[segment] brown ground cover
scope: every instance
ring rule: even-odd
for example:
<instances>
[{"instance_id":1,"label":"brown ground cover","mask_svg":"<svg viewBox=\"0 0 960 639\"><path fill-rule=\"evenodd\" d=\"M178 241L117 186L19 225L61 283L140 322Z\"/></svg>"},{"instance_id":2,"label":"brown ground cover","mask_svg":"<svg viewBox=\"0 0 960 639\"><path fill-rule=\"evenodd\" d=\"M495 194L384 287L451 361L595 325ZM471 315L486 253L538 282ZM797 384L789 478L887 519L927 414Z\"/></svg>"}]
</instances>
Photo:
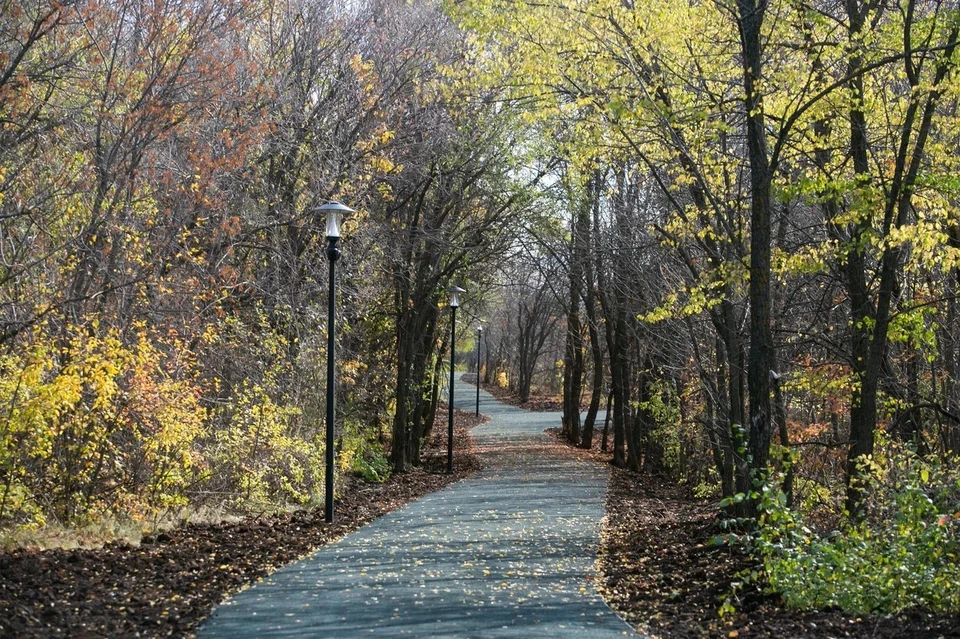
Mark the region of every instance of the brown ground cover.
<instances>
[{"instance_id":1,"label":"brown ground cover","mask_svg":"<svg viewBox=\"0 0 960 639\"><path fill-rule=\"evenodd\" d=\"M246 518L237 522L189 524L144 539L138 546L115 542L98 549L44 550L22 549L0 553L0 637L152 637L189 635L221 600L280 567L356 529L391 510L475 472L480 462L471 449L468 430L482 421L471 413L456 411L455 474L446 475L446 429L438 427L426 453L422 470L395 476L380 485L351 477L335 507L336 521L331 525L325 524L323 510L303 510L288 514Z\"/></svg>"}]
</instances>

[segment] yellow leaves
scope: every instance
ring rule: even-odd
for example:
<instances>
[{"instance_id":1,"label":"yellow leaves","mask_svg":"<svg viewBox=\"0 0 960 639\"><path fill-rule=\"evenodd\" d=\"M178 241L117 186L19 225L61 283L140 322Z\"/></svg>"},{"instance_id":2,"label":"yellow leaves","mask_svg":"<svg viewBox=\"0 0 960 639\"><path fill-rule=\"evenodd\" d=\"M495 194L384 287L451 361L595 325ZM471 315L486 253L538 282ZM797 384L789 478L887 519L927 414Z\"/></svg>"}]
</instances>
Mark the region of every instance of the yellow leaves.
<instances>
[{"instance_id":1,"label":"yellow leaves","mask_svg":"<svg viewBox=\"0 0 960 639\"><path fill-rule=\"evenodd\" d=\"M74 429L97 429L96 418L110 409L120 393L118 375L129 361L128 355L114 335L101 338L86 336L82 330L74 329L75 335L63 349L55 351L39 329L35 334L36 343L22 358L8 360L4 368L5 373L0 386L0 394L7 405L14 406L8 427L31 438L31 454L42 458L49 454L55 437L66 431Z\"/></svg>"},{"instance_id":2,"label":"yellow leaves","mask_svg":"<svg viewBox=\"0 0 960 639\"><path fill-rule=\"evenodd\" d=\"M484 54L476 56L481 73L474 73L465 81L482 82L499 90L506 86L530 107L520 116L526 125L554 120L584 125L591 116L601 116L592 134L577 136L584 157L595 156L600 149L609 149L611 141L623 148L629 144L602 120L606 118L629 131L633 140L647 138L640 131L660 127L676 113L705 123L712 107L697 103L687 85L676 86L674 77L667 77L654 70L654 60L665 60L676 77L702 77L716 96L726 92L726 76L738 70L728 44L716 44L704 34L717 33L724 16L710 3L645 2L627 6L620 2L570 0L559 5L525 5L475 0L457 4L455 15L465 27L476 31L475 39ZM668 108L661 96L668 95L673 103Z\"/></svg>"},{"instance_id":3,"label":"yellow leaves","mask_svg":"<svg viewBox=\"0 0 960 639\"><path fill-rule=\"evenodd\" d=\"M359 54L355 54L350 57L349 64L351 70L355 73L364 93L363 106L366 110L374 108L377 102L377 84L379 80L375 71L375 63L371 60L364 60Z\"/></svg>"},{"instance_id":4,"label":"yellow leaves","mask_svg":"<svg viewBox=\"0 0 960 639\"><path fill-rule=\"evenodd\" d=\"M395 164L388 156L389 146L396 136L394 131L383 127L369 138L357 141L354 145L355 149L363 153L362 167L365 174L361 176L361 179L369 180L373 177L379 175L386 175L400 172L403 167ZM344 192L350 192L355 189L355 185L346 182L344 186Z\"/></svg>"},{"instance_id":5,"label":"yellow leaves","mask_svg":"<svg viewBox=\"0 0 960 639\"><path fill-rule=\"evenodd\" d=\"M294 435L294 428L301 411L297 406L278 404L271 398L262 384L245 383L238 390L227 411L231 414L228 423L216 433L217 448L212 461L222 476L241 487L243 494L238 496L239 501L264 504L283 499L301 503L310 499L311 495L303 489L319 482L308 480L308 476L316 476L322 464L320 457L321 449Z\"/></svg>"},{"instance_id":6,"label":"yellow leaves","mask_svg":"<svg viewBox=\"0 0 960 639\"><path fill-rule=\"evenodd\" d=\"M375 63L371 60L364 60L362 56L358 54L355 54L350 57L349 64L350 68L359 76L364 77L368 75L375 67Z\"/></svg>"},{"instance_id":7,"label":"yellow leaves","mask_svg":"<svg viewBox=\"0 0 960 639\"><path fill-rule=\"evenodd\" d=\"M719 296L708 295L708 290L717 286L716 285L703 287L699 286L690 287L683 293L669 293L661 305L648 313L639 315L639 320L651 323L657 323L669 319L677 319L696 315L718 305L722 300Z\"/></svg>"},{"instance_id":8,"label":"yellow leaves","mask_svg":"<svg viewBox=\"0 0 960 639\"><path fill-rule=\"evenodd\" d=\"M191 448L194 441L204 433L207 411L201 406L201 390L188 379L174 379L164 367L164 355L153 341L142 333L135 352L127 393L133 419L129 423L142 438L147 460L156 468L166 466L169 471L159 480L164 488L163 494L174 488L182 488L186 480L184 471L193 466L195 460ZM186 350L181 343L177 348ZM167 466L168 462L173 462L173 466Z\"/></svg>"},{"instance_id":9,"label":"yellow leaves","mask_svg":"<svg viewBox=\"0 0 960 639\"><path fill-rule=\"evenodd\" d=\"M81 517L110 505L101 501L109 496L117 506L147 516L154 508L185 502L184 490L192 478L190 471L197 459L193 446L206 427L206 412L200 403L200 390L187 376L173 377L167 367L170 362L158 336L151 336L141 323L133 327L138 331L131 344L125 344L117 331L100 329L95 321L88 326L67 326L62 336L44 327L37 328L22 355L0 358L0 401L11 408L4 432L0 433L0 466L17 477L28 465L34 468L27 484L18 488L25 496L33 485L52 487L53 493L45 497L61 518ZM177 367L182 367L187 359L185 346L173 340ZM23 512L33 512L25 501L15 508ZM136 478L126 477L135 471Z\"/></svg>"},{"instance_id":10,"label":"yellow leaves","mask_svg":"<svg viewBox=\"0 0 960 639\"><path fill-rule=\"evenodd\" d=\"M383 182L381 182L376 185L376 189L379 196L384 202L393 202L395 199L393 192L393 190L390 185Z\"/></svg>"},{"instance_id":11,"label":"yellow leaves","mask_svg":"<svg viewBox=\"0 0 960 639\"><path fill-rule=\"evenodd\" d=\"M362 360L356 359L352 359L340 362L339 376L339 381L343 384L354 384L358 375L368 368L368 364Z\"/></svg>"},{"instance_id":12,"label":"yellow leaves","mask_svg":"<svg viewBox=\"0 0 960 639\"><path fill-rule=\"evenodd\" d=\"M367 169L374 173L387 174L394 172L397 168L391 160L382 156L377 156L368 158L366 165Z\"/></svg>"},{"instance_id":13,"label":"yellow leaves","mask_svg":"<svg viewBox=\"0 0 960 639\"><path fill-rule=\"evenodd\" d=\"M789 276L820 273L827 272L831 260L836 258L837 247L835 242L826 242L800 248L789 252L779 249L774 250L772 258L774 272L782 278Z\"/></svg>"},{"instance_id":14,"label":"yellow leaves","mask_svg":"<svg viewBox=\"0 0 960 639\"><path fill-rule=\"evenodd\" d=\"M909 250L903 252L910 257L904 266L907 271L920 272L938 265L945 265L956 259L956 250L952 249L946 232L945 215L937 215L943 210L929 205L921 208L928 214L912 224L892 228L886 237L882 241L878 238L877 243L885 250L896 248L904 248ZM924 204L923 198L915 198L918 204Z\"/></svg>"}]
</instances>

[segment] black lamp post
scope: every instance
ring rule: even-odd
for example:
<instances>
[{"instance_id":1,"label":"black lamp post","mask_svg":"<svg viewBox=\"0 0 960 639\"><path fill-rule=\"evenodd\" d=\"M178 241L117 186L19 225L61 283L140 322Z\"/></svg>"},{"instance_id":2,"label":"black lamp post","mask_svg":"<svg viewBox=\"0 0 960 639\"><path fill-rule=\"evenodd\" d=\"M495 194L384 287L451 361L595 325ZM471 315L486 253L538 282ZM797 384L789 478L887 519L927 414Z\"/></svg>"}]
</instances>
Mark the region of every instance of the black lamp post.
<instances>
[{"instance_id":1,"label":"black lamp post","mask_svg":"<svg viewBox=\"0 0 960 639\"><path fill-rule=\"evenodd\" d=\"M335 377L335 332L334 328L335 310L335 266L342 253L336 245L340 237L340 222L344 214L353 212L354 210L334 200L319 207L317 213L326 213L327 257L329 261L328 316L327 332L328 334L327 355L326 408L325 493L325 521L332 524L334 517L334 435L335 401L334 389Z\"/></svg>"},{"instance_id":2,"label":"black lamp post","mask_svg":"<svg viewBox=\"0 0 960 639\"><path fill-rule=\"evenodd\" d=\"M453 450L454 428L454 385L455 381L454 374L455 354L456 332L456 311L460 304L459 299L459 295L465 292L465 290L453 284L448 290L450 297L449 303L451 310L451 350L449 395L448 410L448 445L447 474L453 474Z\"/></svg>"},{"instance_id":3,"label":"black lamp post","mask_svg":"<svg viewBox=\"0 0 960 639\"><path fill-rule=\"evenodd\" d=\"M478 336L477 341L476 381L476 415L479 416L480 387L481 379L480 375L481 373L481 361L480 357L481 349L482 325L478 324L476 328Z\"/></svg>"}]
</instances>

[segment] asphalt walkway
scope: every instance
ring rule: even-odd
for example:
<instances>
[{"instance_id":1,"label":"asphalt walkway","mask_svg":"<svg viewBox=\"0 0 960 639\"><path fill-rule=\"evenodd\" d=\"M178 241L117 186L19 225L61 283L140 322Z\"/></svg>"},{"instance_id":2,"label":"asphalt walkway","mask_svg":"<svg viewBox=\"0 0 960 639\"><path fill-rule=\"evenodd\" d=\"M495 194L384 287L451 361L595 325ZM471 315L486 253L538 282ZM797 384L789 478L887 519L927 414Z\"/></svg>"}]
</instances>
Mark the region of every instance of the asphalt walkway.
<instances>
[{"instance_id":1,"label":"asphalt walkway","mask_svg":"<svg viewBox=\"0 0 960 639\"><path fill-rule=\"evenodd\" d=\"M545 449L543 429L560 426L559 413L534 413L504 405L482 391L480 410L492 419L471 432L483 456L483 471L395 511L284 569L221 604L198 632L200 638L289 637L455 637L459 638L536 637L588 639L633 636L632 630L606 606L591 583L608 476L606 468ZM457 382L456 407L473 409L476 387Z\"/></svg>"}]
</instances>

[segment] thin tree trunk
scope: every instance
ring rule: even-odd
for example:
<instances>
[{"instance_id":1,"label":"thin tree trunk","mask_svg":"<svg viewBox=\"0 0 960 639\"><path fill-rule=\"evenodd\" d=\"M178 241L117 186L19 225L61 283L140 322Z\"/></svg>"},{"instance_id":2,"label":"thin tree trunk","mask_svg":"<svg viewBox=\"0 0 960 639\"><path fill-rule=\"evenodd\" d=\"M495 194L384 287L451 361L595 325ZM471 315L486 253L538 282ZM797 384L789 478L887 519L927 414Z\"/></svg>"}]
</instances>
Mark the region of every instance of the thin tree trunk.
<instances>
[{"instance_id":1,"label":"thin tree trunk","mask_svg":"<svg viewBox=\"0 0 960 639\"><path fill-rule=\"evenodd\" d=\"M612 390L607 394L606 407L604 421L604 426L602 434L601 447L601 452L607 452L608 446L608 436L611 417L611 410L613 398L613 393Z\"/></svg>"},{"instance_id":2,"label":"thin tree trunk","mask_svg":"<svg viewBox=\"0 0 960 639\"><path fill-rule=\"evenodd\" d=\"M579 211L572 223L572 231L570 261L570 276L567 314L566 341L564 364L563 423L563 433L570 442L576 444L580 442L581 426L580 405L584 364L583 343L583 334L580 316L580 305L582 297L584 252L583 247L583 212Z\"/></svg>"},{"instance_id":3,"label":"thin tree trunk","mask_svg":"<svg viewBox=\"0 0 960 639\"><path fill-rule=\"evenodd\" d=\"M584 300L587 317L593 367L593 380L590 403L584 422L580 446L585 449L591 449L596 419L602 398L604 375L604 358L598 325L596 292L594 288L596 279L593 260L588 255L584 262L585 287ZM595 256L600 250L596 245L595 236L599 234L599 215L602 175L599 171L593 176L591 193L592 225L588 219L588 237L586 242Z\"/></svg>"}]
</instances>

